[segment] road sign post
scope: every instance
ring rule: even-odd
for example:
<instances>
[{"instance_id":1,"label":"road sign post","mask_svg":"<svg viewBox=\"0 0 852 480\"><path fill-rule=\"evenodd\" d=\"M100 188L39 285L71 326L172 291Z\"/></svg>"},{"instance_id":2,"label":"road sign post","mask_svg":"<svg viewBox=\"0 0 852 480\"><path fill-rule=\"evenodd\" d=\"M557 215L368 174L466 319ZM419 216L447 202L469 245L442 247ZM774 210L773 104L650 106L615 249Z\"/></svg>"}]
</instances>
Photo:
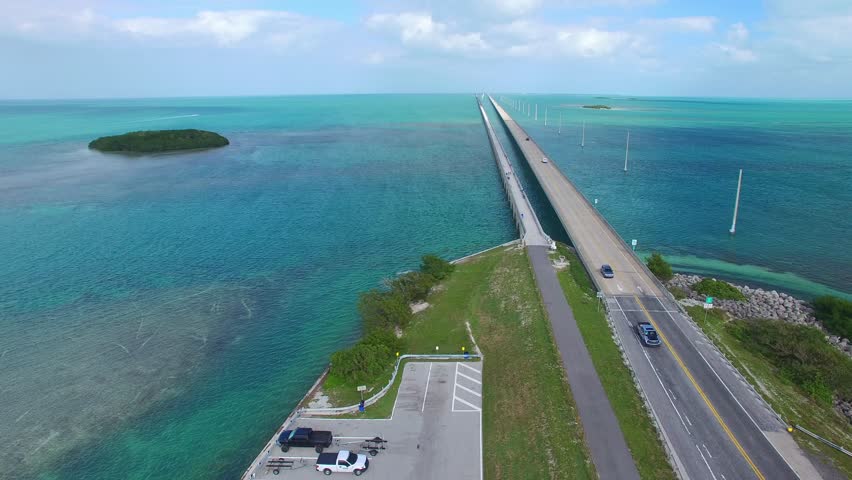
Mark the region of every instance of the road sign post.
<instances>
[{"instance_id":1,"label":"road sign post","mask_svg":"<svg viewBox=\"0 0 852 480\"><path fill-rule=\"evenodd\" d=\"M705 323L706 323L708 311L713 308L713 297L707 296L705 302L703 306L705 310Z\"/></svg>"},{"instance_id":2,"label":"road sign post","mask_svg":"<svg viewBox=\"0 0 852 480\"><path fill-rule=\"evenodd\" d=\"M638 243L638 240L636 239L632 239L631 242L632 249L634 252Z\"/></svg>"},{"instance_id":3,"label":"road sign post","mask_svg":"<svg viewBox=\"0 0 852 480\"><path fill-rule=\"evenodd\" d=\"M605 297L604 293L602 291L598 291L596 294L596 298L598 299L596 307L597 307L597 311L599 311L601 302Z\"/></svg>"}]
</instances>

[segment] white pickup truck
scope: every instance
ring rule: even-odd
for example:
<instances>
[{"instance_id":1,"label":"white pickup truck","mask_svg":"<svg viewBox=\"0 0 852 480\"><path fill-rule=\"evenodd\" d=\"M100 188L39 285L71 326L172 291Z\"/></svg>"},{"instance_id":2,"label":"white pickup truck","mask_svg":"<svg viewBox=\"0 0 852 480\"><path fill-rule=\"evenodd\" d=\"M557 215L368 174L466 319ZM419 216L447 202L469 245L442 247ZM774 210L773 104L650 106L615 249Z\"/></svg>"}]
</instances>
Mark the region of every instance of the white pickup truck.
<instances>
[{"instance_id":1,"label":"white pickup truck","mask_svg":"<svg viewBox=\"0 0 852 480\"><path fill-rule=\"evenodd\" d=\"M335 453L323 453L319 455L316 464L316 470L322 472L326 475L330 475L333 473L354 473L357 477L364 473L369 467L369 461L366 455L360 454L356 454L346 450Z\"/></svg>"}]
</instances>

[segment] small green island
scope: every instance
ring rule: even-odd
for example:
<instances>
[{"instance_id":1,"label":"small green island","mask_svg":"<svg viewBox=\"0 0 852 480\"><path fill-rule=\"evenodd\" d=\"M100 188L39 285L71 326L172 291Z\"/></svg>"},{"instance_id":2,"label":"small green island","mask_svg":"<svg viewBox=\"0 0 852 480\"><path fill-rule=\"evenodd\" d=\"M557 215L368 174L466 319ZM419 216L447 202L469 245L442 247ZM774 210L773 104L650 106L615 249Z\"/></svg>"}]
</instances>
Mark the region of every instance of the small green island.
<instances>
[{"instance_id":1,"label":"small green island","mask_svg":"<svg viewBox=\"0 0 852 480\"><path fill-rule=\"evenodd\" d=\"M89 143L89 148L103 152L138 153L154 153L213 148L229 145L229 140L221 135L208 131L193 129L140 131L126 133L121 135L101 137Z\"/></svg>"},{"instance_id":2,"label":"small green island","mask_svg":"<svg viewBox=\"0 0 852 480\"><path fill-rule=\"evenodd\" d=\"M600 104L596 104L594 105L583 105L582 109L583 108L590 109L602 109L607 110L611 109L611 107L607 105Z\"/></svg>"}]
</instances>

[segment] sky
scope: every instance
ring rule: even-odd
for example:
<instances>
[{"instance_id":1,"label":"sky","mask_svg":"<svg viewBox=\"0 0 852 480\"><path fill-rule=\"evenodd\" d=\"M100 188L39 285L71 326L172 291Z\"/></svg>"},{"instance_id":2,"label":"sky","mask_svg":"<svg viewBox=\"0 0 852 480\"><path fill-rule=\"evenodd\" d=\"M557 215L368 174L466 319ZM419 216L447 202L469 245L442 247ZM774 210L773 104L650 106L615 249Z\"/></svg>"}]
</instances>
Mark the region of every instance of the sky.
<instances>
[{"instance_id":1,"label":"sky","mask_svg":"<svg viewBox=\"0 0 852 480\"><path fill-rule=\"evenodd\" d=\"M0 0L0 99L264 95L366 93L495 92L619 94L630 95L799 98L852 98L852 0L277 0L206 0Z\"/></svg>"}]
</instances>

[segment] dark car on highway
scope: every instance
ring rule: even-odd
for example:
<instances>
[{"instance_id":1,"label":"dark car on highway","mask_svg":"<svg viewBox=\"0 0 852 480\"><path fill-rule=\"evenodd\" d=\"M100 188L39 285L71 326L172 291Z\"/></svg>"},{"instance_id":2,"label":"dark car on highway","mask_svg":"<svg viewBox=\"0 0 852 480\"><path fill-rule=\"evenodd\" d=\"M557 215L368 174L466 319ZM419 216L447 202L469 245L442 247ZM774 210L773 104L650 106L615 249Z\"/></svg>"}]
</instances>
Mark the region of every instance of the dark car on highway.
<instances>
[{"instance_id":1,"label":"dark car on highway","mask_svg":"<svg viewBox=\"0 0 852 480\"><path fill-rule=\"evenodd\" d=\"M614 276L614 272L609 264L605 264L601 266L601 274L606 278L613 278Z\"/></svg>"}]
</instances>

